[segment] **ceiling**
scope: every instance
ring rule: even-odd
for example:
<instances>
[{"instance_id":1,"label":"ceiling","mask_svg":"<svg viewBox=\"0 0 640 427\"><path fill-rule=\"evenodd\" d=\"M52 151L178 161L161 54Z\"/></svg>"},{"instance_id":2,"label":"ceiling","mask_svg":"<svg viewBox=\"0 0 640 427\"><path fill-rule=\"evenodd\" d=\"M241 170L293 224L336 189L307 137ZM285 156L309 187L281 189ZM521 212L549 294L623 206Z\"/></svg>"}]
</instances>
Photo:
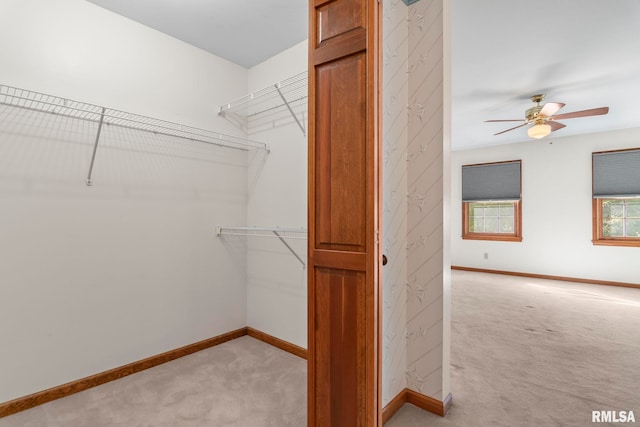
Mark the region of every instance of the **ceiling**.
<instances>
[{"instance_id":1,"label":"ceiling","mask_svg":"<svg viewBox=\"0 0 640 427\"><path fill-rule=\"evenodd\" d=\"M307 38L307 1L303 0L87 0L97 5L219 56L237 64L249 68L302 41Z\"/></svg>"},{"instance_id":2,"label":"ceiling","mask_svg":"<svg viewBox=\"0 0 640 427\"><path fill-rule=\"evenodd\" d=\"M534 105L528 98L541 92L547 95L546 100L566 103L560 113L606 106L610 107L609 115L565 120L567 127L553 133L547 140L557 137L640 126L640 115L636 106L640 101L640 0L538 0L534 2L507 0L451 0L452 30L451 80L452 96L452 149L457 150L524 141L528 140L525 127L497 136L492 134L514 126L518 123L483 123L489 119L524 119L524 111ZM307 38L307 0L88 0L98 5L249 68Z\"/></svg>"},{"instance_id":3,"label":"ceiling","mask_svg":"<svg viewBox=\"0 0 640 427\"><path fill-rule=\"evenodd\" d=\"M564 136L640 126L640 38L640 0L537 0L533 2L506 0L452 0L452 60L452 149L464 149L529 140L525 127L497 136L492 135L519 123L483 123L489 119L521 119L527 108L534 106L528 97L540 93L547 94L546 100L566 103L560 113L606 106L610 107L609 115L563 120L567 127L551 134L546 140Z\"/></svg>"}]
</instances>

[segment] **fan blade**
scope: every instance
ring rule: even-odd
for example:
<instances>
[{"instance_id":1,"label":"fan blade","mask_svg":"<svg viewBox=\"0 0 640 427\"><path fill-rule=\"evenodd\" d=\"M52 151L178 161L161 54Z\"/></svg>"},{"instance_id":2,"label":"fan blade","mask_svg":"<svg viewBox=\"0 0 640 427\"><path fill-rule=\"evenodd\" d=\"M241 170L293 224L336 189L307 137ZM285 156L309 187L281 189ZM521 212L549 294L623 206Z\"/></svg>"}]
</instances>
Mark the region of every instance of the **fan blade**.
<instances>
[{"instance_id":1,"label":"fan blade","mask_svg":"<svg viewBox=\"0 0 640 427\"><path fill-rule=\"evenodd\" d=\"M553 121L547 121L544 123L548 125L552 128L551 129L552 132L563 128L567 126L559 122Z\"/></svg>"},{"instance_id":2,"label":"fan blade","mask_svg":"<svg viewBox=\"0 0 640 427\"><path fill-rule=\"evenodd\" d=\"M526 120L524 119L508 119L506 120L486 120L485 123L494 122L522 122Z\"/></svg>"},{"instance_id":3,"label":"fan blade","mask_svg":"<svg viewBox=\"0 0 640 427\"><path fill-rule=\"evenodd\" d=\"M546 103L542 109L539 114L548 117L552 116L565 106L565 105L566 104L562 103L548 102L550 103Z\"/></svg>"},{"instance_id":4,"label":"fan blade","mask_svg":"<svg viewBox=\"0 0 640 427\"><path fill-rule=\"evenodd\" d=\"M524 123L522 124L517 126L500 132L493 135L495 136L511 131L524 126L528 124L529 123Z\"/></svg>"},{"instance_id":5,"label":"fan blade","mask_svg":"<svg viewBox=\"0 0 640 427\"><path fill-rule=\"evenodd\" d=\"M610 107L602 107L593 109L584 110L561 114L550 117L554 120L566 119L600 115L604 115L608 113Z\"/></svg>"}]
</instances>

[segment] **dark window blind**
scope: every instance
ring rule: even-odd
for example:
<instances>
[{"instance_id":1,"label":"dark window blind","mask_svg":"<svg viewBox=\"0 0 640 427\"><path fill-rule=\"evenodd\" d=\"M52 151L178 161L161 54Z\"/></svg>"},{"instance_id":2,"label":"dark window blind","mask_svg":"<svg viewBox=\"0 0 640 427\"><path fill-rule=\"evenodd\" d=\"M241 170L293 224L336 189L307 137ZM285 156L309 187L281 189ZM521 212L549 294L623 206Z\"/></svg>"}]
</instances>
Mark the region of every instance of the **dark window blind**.
<instances>
[{"instance_id":1,"label":"dark window blind","mask_svg":"<svg viewBox=\"0 0 640 427\"><path fill-rule=\"evenodd\" d=\"M521 161L508 162L465 166L462 167L462 202L489 201L521 200Z\"/></svg>"},{"instance_id":2,"label":"dark window blind","mask_svg":"<svg viewBox=\"0 0 640 427\"><path fill-rule=\"evenodd\" d=\"M593 198L640 197L640 148L635 150L611 152L599 153L593 153Z\"/></svg>"}]
</instances>

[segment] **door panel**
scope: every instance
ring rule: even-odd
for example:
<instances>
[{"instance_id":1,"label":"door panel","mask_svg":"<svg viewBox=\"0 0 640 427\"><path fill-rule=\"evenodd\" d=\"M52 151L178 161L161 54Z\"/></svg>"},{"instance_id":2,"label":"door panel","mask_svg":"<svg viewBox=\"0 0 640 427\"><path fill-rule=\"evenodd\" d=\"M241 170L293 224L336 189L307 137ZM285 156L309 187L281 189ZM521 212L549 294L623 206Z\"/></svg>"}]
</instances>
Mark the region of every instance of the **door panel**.
<instances>
[{"instance_id":1,"label":"door panel","mask_svg":"<svg viewBox=\"0 0 640 427\"><path fill-rule=\"evenodd\" d=\"M329 39L359 27L365 28L365 2L358 0L336 0L338 1L327 2L323 5L316 8L316 13L317 43L319 44Z\"/></svg>"},{"instance_id":2,"label":"door panel","mask_svg":"<svg viewBox=\"0 0 640 427\"><path fill-rule=\"evenodd\" d=\"M317 112L316 149L315 156L316 168L319 172L316 181L316 204L315 209L316 249L339 249L364 252L366 207L365 200L366 194L365 181L360 178L365 176L366 151L366 122L365 85L366 69L365 56L361 53L321 65L317 69L316 94Z\"/></svg>"},{"instance_id":3,"label":"door panel","mask_svg":"<svg viewBox=\"0 0 640 427\"><path fill-rule=\"evenodd\" d=\"M365 273L317 268L315 281L317 288L315 306L318 323L328 327L319 329L316 338L316 345L323 350L322 363L319 362L317 371L319 400L318 411L318 425L337 426L345 425L344 420L364 419L366 407L364 393L358 393L358 385L366 380L365 365L358 365L358 360L365 358L366 344L364 335L358 332L364 329L366 320L363 308L365 301L364 287Z\"/></svg>"},{"instance_id":4,"label":"door panel","mask_svg":"<svg viewBox=\"0 0 640 427\"><path fill-rule=\"evenodd\" d=\"M309 249L308 276L309 344L308 425L316 427L376 427L381 425L380 406L380 321L379 272L381 257L379 249L380 200L379 81L379 4L377 0L310 0L309 85Z\"/></svg>"}]
</instances>

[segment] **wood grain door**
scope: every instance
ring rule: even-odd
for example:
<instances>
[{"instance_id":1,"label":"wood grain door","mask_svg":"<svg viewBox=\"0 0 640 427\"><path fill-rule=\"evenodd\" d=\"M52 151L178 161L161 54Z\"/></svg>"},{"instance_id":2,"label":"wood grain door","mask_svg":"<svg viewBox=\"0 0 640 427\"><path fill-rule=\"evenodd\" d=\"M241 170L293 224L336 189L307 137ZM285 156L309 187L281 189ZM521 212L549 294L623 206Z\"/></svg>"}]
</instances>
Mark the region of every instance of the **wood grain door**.
<instances>
[{"instance_id":1,"label":"wood grain door","mask_svg":"<svg viewBox=\"0 0 640 427\"><path fill-rule=\"evenodd\" d=\"M379 250L380 214L379 74L379 0L310 0L309 53L309 258L308 266L309 302L309 398L308 402L309 426L324 427L369 427L381 425L380 368L380 299L379 284L380 254Z\"/></svg>"}]
</instances>

